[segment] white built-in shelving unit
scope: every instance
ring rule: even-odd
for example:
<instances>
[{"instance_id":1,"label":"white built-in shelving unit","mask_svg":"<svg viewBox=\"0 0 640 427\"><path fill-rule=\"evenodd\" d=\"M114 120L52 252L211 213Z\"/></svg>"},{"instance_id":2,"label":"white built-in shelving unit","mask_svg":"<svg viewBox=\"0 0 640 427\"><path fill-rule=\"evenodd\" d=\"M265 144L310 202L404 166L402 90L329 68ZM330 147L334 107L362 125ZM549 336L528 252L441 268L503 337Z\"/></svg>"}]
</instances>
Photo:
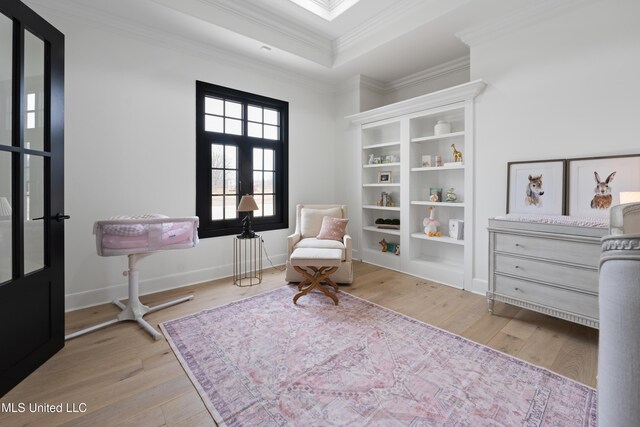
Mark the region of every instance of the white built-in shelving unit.
<instances>
[{"instance_id":1,"label":"white built-in shelving unit","mask_svg":"<svg viewBox=\"0 0 640 427\"><path fill-rule=\"evenodd\" d=\"M360 161L362 193L360 204L354 212L361 215L361 259L367 262L460 288L471 287L473 256L473 178L474 152L473 135L474 99L487 85L479 80L346 117L354 124L360 126L359 141L362 153ZM463 162L444 166L422 166L423 155L440 156L445 163L454 163L452 145L463 154ZM423 232L423 219L429 216L429 207L435 209L435 217L440 223L441 237L431 237ZM457 240L449 236L449 220L465 220L464 240ZM430 201L431 188L441 188L443 199L449 188L453 188L457 198L456 202ZM374 221L378 218L400 219L400 230L377 228ZM388 242L400 244L400 255L380 251L379 243L383 238ZM440 135L434 135L434 127L440 119L451 124L451 132ZM382 191L390 194L395 206L377 206ZM391 182L379 182L380 172L391 173ZM370 155L390 161L386 163L369 164Z\"/></svg>"}]
</instances>

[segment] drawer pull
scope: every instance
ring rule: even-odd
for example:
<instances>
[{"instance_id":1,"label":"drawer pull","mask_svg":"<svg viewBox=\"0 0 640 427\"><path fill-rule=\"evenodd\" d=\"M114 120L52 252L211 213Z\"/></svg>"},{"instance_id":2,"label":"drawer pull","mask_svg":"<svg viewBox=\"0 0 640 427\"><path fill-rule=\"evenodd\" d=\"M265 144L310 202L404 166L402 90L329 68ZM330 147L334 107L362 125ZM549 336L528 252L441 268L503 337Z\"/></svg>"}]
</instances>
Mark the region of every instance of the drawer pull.
<instances>
[{"instance_id":1,"label":"drawer pull","mask_svg":"<svg viewBox=\"0 0 640 427\"><path fill-rule=\"evenodd\" d=\"M515 243L516 248L517 247L519 247L521 246L517 243Z\"/></svg>"},{"instance_id":2,"label":"drawer pull","mask_svg":"<svg viewBox=\"0 0 640 427\"><path fill-rule=\"evenodd\" d=\"M514 289L515 291L519 291L521 290L517 287L515 287Z\"/></svg>"},{"instance_id":3,"label":"drawer pull","mask_svg":"<svg viewBox=\"0 0 640 427\"><path fill-rule=\"evenodd\" d=\"M516 264L515 269L519 269L521 268L517 265Z\"/></svg>"}]
</instances>

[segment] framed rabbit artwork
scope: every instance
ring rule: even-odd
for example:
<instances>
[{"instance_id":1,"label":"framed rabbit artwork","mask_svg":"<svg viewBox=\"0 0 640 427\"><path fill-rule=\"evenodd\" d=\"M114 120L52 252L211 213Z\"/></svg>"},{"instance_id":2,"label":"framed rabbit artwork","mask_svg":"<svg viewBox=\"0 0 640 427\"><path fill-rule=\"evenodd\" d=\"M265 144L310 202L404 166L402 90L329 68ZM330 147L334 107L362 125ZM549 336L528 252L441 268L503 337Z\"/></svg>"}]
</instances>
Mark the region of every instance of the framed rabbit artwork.
<instances>
[{"instance_id":1,"label":"framed rabbit artwork","mask_svg":"<svg viewBox=\"0 0 640 427\"><path fill-rule=\"evenodd\" d=\"M637 191L640 187L640 155L627 155L623 156L615 156L572 159L568 159L568 214L573 216L608 217L611 206L620 204L619 193L629 191Z\"/></svg>"}]
</instances>

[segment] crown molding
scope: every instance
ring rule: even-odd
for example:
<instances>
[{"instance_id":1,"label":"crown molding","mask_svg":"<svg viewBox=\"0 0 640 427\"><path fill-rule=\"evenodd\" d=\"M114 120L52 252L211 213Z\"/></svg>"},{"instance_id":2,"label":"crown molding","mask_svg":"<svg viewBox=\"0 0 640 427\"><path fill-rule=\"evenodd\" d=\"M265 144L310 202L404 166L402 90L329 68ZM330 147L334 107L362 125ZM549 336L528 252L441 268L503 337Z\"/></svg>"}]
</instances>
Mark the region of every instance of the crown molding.
<instances>
[{"instance_id":1,"label":"crown molding","mask_svg":"<svg viewBox=\"0 0 640 427\"><path fill-rule=\"evenodd\" d=\"M389 82L385 82L363 75L360 76L360 83L362 87L372 90L383 95L395 91L405 88L425 83L432 79L454 72L470 68L470 57L468 55L446 62L411 75Z\"/></svg>"},{"instance_id":2,"label":"crown molding","mask_svg":"<svg viewBox=\"0 0 640 427\"><path fill-rule=\"evenodd\" d=\"M331 67L333 60L333 52L331 40L305 28L283 19L279 16L264 8L253 6L241 1L233 0L198 0L198 2L207 6L214 11L232 14L235 18L245 22L247 25L255 25L262 28L267 31L283 36L291 42L302 45L307 49L313 49L318 51L323 59L321 65ZM180 11L171 6L175 0L161 1L163 0L151 0L155 3Z\"/></svg>"},{"instance_id":3,"label":"crown molding","mask_svg":"<svg viewBox=\"0 0 640 427\"><path fill-rule=\"evenodd\" d=\"M485 82L481 80L476 80L471 82L434 92L407 100L391 104L356 114L345 117L352 123L356 125L373 122L391 117L395 117L417 111L455 103L458 102L472 100L482 92L486 86Z\"/></svg>"},{"instance_id":4,"label":"crown molding","mask_svg":"<svg viewBox=\"0 0 640 427\"><path fill-rule=\"evenodd\" d=\"M394 91L405 88L418 85L450 73L470 69L470 57L467 55L462 57L449 61L416 73L390 82L386 85L385 89L387 92Z\"/></svg>"},{"instance_id":5,"label":"crown molding","mask_svg":"<svg viewBox=\"0 0 640 427\"><path fill-rule=\"evenodd\" d=\"M183 53L187 52L209 60L215 60L244 69L250 69L280 81L284 78L301 86L322 92L333 89L334 85L333 81L309 77L269 63L208 44L200 42L169 32L150 27L136 21L109 14L74 0L56 0L55 4L46 0L30 0L28 5L65 20L69 20L91 27L98 27L106 31L121 35L129 36L150 44Z\"/></svg>"},{"instance_id":6,"label":"crown molding","mask_svg":"<svg viewBox=\"0 0 640 427\"><path fill-rule=\"evenodd\" d=\"M360 75L360 87L368 89L380 94L384 94L387 90L388 83L383 82L378 80L364 75Z\"/></svg>"},{"instance_id":7,"label":"crown molding","mask_svg":"<svg viewBox=\"0 0 640 427\"><path fill-rule=\"evenodd\" d=\"M461 41L470 47L476 46L505 36L514 32L545 20L582 7L600 0L538 0L528 2L523 6L507 14L501 16L481 25L474 26L466 30L461 31L455 34Z\"/></svg>"},{"instance_id":8,"label":"crown molding","mask_svg":"<svg viewBox=\"0 0 640 427\"><path fill-rule=\"evenodd\" d=\"M341 52L346 50L361 42L369 39L382 28L392 25L393 23L412 11L412 9L422 4L425 0L402 0L384 10L347 33L333 40L333 46L334 58Z\"/></svg>"}]
</instances>

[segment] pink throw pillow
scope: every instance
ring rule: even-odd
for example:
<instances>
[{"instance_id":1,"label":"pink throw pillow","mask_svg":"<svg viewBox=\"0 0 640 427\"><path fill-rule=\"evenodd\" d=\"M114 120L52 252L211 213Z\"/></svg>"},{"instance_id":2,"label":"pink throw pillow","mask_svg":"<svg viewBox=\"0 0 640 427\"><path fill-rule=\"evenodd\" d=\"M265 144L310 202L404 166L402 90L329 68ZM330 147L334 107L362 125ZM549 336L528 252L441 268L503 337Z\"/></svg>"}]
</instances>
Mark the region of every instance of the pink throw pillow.
<instances>
[{"instance_id":1,"label":"pink throw pillow","mask_svg":"<svg viewBox=\"0 0 640 427\"><path fill-rule=\"evenodd\" d=\"M347 224L349 220L348 219L338 218L328 216L324 216L322 222L321 230L317 236L317 239L326 240L333 240L342 241L346 231Z\"/></svg>"}]
</instances>

